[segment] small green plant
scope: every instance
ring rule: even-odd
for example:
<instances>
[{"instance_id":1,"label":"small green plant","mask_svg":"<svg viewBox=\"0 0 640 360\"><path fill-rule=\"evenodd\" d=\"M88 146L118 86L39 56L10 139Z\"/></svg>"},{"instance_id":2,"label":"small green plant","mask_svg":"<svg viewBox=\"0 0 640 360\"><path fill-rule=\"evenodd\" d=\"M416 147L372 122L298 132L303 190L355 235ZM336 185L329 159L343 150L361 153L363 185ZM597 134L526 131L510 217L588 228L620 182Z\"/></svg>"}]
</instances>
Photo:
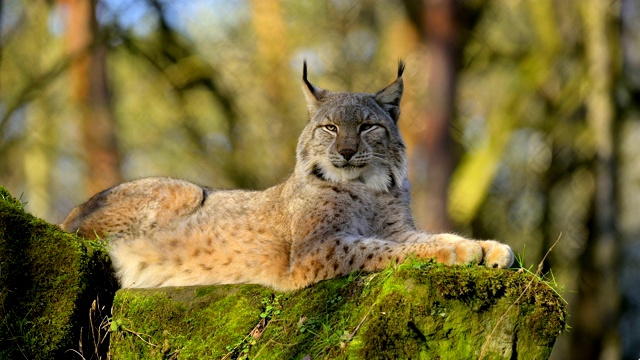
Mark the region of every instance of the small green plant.
<instances>
[{"instance_id":1,"label":"small green plant","mask_svg":"<svg viewBox=\"0 0 640 360\"><path fill-rule=\"evenodd\" d=\"M109 328L111 332L125 331L123 330L125 329L121 319L114 320L110 319L110 326Z\"/></svg>"},{"instance_id":2,"label":"small green plant","mask_svg":"<svg viewBox=\"0 0 640 360\"><path fill-rule=\"evenodd\" d=\"M20 208L20 209L24 210L24 208L28 203L28 201L24 200L23 199L24 193L21 193L20 197L17 199L13 199L11 195L7 192L0 192L0 198L4 201L11 202L15 202Z\"/></svg>"},{"instance_id":3,"label":"small green plant","mask_svg":"<svg viewBox=\"0 0 640 360\"><path fill-rule=\"evenodd\" d=\"M262 299L262 303L265 307L264 311L260 315L261 318L269 320L272 316L276 316L280 314L282 307L280 301L284 295L280 294L274 296L270 299L266 298Z\"/></svg>"},{"instance_id":4,"label":"small green plant","mask_svg":"<svg viewBox=\"0 0 640 360\"><path fill-rule=\"evenodd\" d=\"M563 290L562 286L558 284L552 270L550 268L549 272L542 274L541 270L542 264L544 260L538 265L538 269L535 271L533 271L534 266L532 265L526 267L524 263L524 259L525 255L526 247L522 251L521 255L515 254L515 258L517 266L517 271L528 275L538 280L548 286L553 292L557 294L560 299L566 304L569 304L564 298L561 293Z\"/></svg>"},{"instance_id":5,"label":"small green plant","mask_svg":"<svg viewBox=\"0 0 640 360\"><path fill-rule=\"evenodd\" d=\"M226 346L226 349L229 353L222 359L229 359L233 354L237 354L237 359L248 359L248 354L252 346L253 346L257 343L257 339L250 336L247 336L239 341L233 345Z\"/></svg>"},{"instance_id":6,"label":"small green plant","mask_svg":"<svg viewBox=\"0 0 640 360\"><path fill-rule=\"evenodd\" d=\"M542 274L542 270L544 262L548 256L558 243L562 236L562 232L548 250L538 265L537 269L534 273L532 270L532 266L528 268L524 268L524 249L521 257L516 256L516 260L520 266L518 271L529 275L531 279L519 296L502 315L498 320L482 347L480 353L479 360L483 359L488 345L490 342L494 332L498 327L498 326L504 319L510 309L514 307L529 290L534 281L538 280L546 285L559 296L559 297L566 305L567 302L559 293L557 289L559 288L552 273L551 274L551 280L549 280L547 274Z\"/></svg>"},{"instance_id":7,"label":"small green plant","mask_svg":"<svg viewBox=\"0 0 640 360\"><path fill-rule=\"evenodd\" d=\"M28 203L28 201L27 200L23 200L24 193L21 193L21 194L18 200L20 203L23 210L24 208Z\"/></svg>"},{"instance_id":8,"label":"small green plant","mask_svg":"<svg viewBox=\"0 0 640 360\"><path fill-rule=\"evenodd\" d=\"M313 345L309 348L312 358L322 358L323 353L329 349L335 348L339 347L344 333L344 323L335 324L333 325L326 321L318 321L316 329L308 331L314 335Z\"/></svg>"},{"instance_id":9,"label":"small green plant","mask_svg":"<svg viewBox=\"0 0 640 360\"><path fill-rule=\"evenodd\" d=\"M252 347L256 345L259 339L273 317L281 314L282 308L280 302L283 298L284 294L279 294L277 295L273 295L269 298L262 298L262 304L264 305L264 309L260 315L260 319L250 333L232 345L225 346L225 349L229 352L221 359L225 360L235 356L236 359L248 359L248 355Z\"/></svg>"},{"instance_id":10,"label":"small green plant","mask_svg":"<svg viewBox=\"0 0 640 360\"><path fill-rule=\"evenodd\" d=\"M317 334L315 332L321 323L318 319L307 319L307 317L302 317L298 322L297 327L299 332L302 333L309 332L313 334Z\"/></svg>"},{"instance_id":11,"label":"small green plant","mask_svg":"<svg viewBox=\"0 0 640 360\"><path fill-rule=\"evenodd\" d=\"M342 296L338 295L336 295L336 296L329 300L328 301L329 306L331 306L335 305L339 303L343 300Z\"/></svg>"}]
</instances>

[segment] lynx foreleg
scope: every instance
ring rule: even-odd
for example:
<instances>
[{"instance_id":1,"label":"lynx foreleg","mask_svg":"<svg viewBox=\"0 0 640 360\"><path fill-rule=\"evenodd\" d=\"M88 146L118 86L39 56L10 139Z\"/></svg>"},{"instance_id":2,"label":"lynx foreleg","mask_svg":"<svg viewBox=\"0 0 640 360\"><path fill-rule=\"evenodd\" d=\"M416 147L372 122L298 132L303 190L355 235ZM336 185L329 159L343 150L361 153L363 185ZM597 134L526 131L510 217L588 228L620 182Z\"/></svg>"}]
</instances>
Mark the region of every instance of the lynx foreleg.
<instances>
[{"instance_id":1,"label":"lynx foreleg","mask_svg":"<svg viewBox=\"0 0 640 360\"><path fill-rule=\"evenodd\" d=\"M439 263L448 265L480 263L483 259L485 251L482 243L449 234L430 235L423 233L418 233L421 238L403 242L391 241L372 238L345 236L338 236L334 238L308 242L306 246L299 246L292 251L290 266L290 281L285 287L289 290L302 288L320 281L348 274L354 271L365 271L369 272L383 270L389 263L401 263L409 256L415 256L422 259L433 259ZM501 263L502 267L510 266L505 262ZM506 246L495 242L491 242L502 246ZM502 252L495 250L497 254Z\"/></svg>"},{"instance_id":2,"label":"lynx foreleg","mask_svg":"<svg viewBox=\"0 0 640 360\"><path fill-rule=\"evenodd\" d=\"M403 243L413 243L434 242L440 244L448 244L454 246L458 264L471 263L483 263L485 266L495 268L506 268L512 266L514 259L514 254L509 246L493 240L474 240L468 239L452 234L430 234L418 231L405 231L392 234L391 239Z\"/></svg>"}]
</instances>

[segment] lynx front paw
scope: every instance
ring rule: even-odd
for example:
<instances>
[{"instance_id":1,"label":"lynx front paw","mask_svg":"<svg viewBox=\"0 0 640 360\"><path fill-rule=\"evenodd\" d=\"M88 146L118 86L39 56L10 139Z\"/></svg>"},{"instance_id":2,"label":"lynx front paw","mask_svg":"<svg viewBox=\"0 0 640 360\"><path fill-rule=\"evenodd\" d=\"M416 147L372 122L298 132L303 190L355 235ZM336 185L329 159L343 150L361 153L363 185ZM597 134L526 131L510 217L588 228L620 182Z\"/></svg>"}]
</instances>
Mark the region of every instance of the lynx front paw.
<instances>
[{"instance_id":1,"label":"lynx front paw","mask_svg":"<svg viewBox=\"0 0 640 360\"><path fill-rule=\"evenodd\" d=\"M487 241L477 241L483 249L483 262L487 267L496 268L508 268L513 264L514 260L514 254L509 246L495 241L485 240Z\"/></svg>"},{"instance_id":2,"label":"lynx front paw","mask_svg":"<svg viewBox=\"0 0 640 360\"><path fill-rule=\"evenodd\" d=\"M455 235L447 234L439 234L437 240L440 243L450 245L445 248L451 251L450 261L439 261L441 262L453 265L479 264L483 258L483 247L475 241L463 238Z\"/></svg>"}]
</instances>

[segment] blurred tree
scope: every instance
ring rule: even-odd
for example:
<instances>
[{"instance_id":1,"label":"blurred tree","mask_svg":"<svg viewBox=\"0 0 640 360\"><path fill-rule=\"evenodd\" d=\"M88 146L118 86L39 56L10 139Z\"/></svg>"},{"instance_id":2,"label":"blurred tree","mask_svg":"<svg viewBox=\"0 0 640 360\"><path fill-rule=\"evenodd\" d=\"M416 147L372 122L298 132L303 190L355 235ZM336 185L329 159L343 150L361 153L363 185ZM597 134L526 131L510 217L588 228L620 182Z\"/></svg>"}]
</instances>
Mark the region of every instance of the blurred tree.
<instances>
[{"instance_id":1,"label":"blurred tree","mask_svg":"<svg viewBox=\"0 0 640 360\"><path fill-rule=\"evenodd\" d=\"M618 112L623 120L617 129L618 171L619 169L618 184L619 213L618 226L621 240L619 282L621 313L619 319L619 333L621 345L622 359L637 359L640 346L640 317L640 288L636 285L640 274L640 225L637 208L640 203L640 2L633 0L623 0L620 7L621 23L622 70L617 94Z\"/></svg>"},{"instance_id":2,"label":"blurred tree","mask_svg":"<svg viewBox=\"0 0 640 360\"><path fill-rule=\"evenodd\" d=\"M413 206L416 222L422 227L431 231L450 231L454 228L450 216L450 186L452 174L457 162L458 151L452 137L458 90L458 75L460 70L462 50L482 13L484 3L454 0L439 1L421 0L403 0L407 15L416 28L425 51L425 57L421 60L423 65L419 73L420 81L426 85L426 92L416 115L416 121L423 125L410 135L413 147L410 158L410 163L412 178ZM475 189L483 189L476 184ZM492 178L488 176L487 183Z\"/></svg>"},{"instance_id":3,"label":"blurred tree","mask_svg":"<svg viewBox=\"0 0 640 360\"><path fill-rule=\"evenodd\" d=\"M245 123L240 114L237 97L221 77L225 67L214 68L209 60L204 58L195 44L176 28L171 19L173 9L170 3L153 0L137 2L146 5L147 17L155 20L151 32L142 36L133 28L124 28L115 21L102 26L108 28L113 42L122 42L112 53L113 68L120 70L113 81L119 93L126 94L117 104L122 129L118 137L124 142L127 154L136 154L135 159L130 156L126 165L128 178L155 175L163 175L181 177L205 184L250 188L256 186L256 178L243 158L244 137L241 130ZM117 16L129 9L116 9ZM150 103L151 107L140 106L141 103ZM148 136L139 136L146 131Z\"/></svg>"},{"instance_id":4,"label":"blurred tree","mask_svg":"<svg viewBox=\"0 0 640 360\"><path fill-rule=\"evenodd\" d=\"M613 32L617 25L612 19L606 2L599 0L589 0L580 2L579 9L585 31L585 56L587 65L588 87L585 104L587 121L594 138L596 152L594 172L595 176L595 191L593 201L593 212L589 240L581 259L578 289L578 300L575 313L575 329L572 333L572 344L571 359L582 359L616 358L620 356L617 320L620 314L618 283L619 245L617 229L617 174L614 123L616 119L614 96L614 84L618 78L618 66L614 66L612 57L619 52L619 48L609 41L613 37L619 37Z\"/></svg>"},{"instance_id":5,"label":"blurred tree","mask_svg":"<svg viewBox=\"0 0 640 360\"><path fill-rule=\"evenodd\" d=\"M29 135L25 137L22 160L25 188L31 194L29 198L29 209L34 213L44 217L49 216L51 208L51 189L50 184L55 158L55 145L56 129L47 117L55 107L50 99L45 97L38 97L34 100L34 106L30 107L25 115L26 126L30 129ZM32 27L32 31L29 38L35 48L45 47L47 29L43 20L48 16L49 7L30 7L25 15L28 22L38 25ZM33 59L33 68L43 72L42 66L44 62L40 59ZM35 83L33 88L28 91L38 91Z\"/></svg>"},{"instance_id":6,"label":"blurred tree","mask_svg":"<svg viewBox=\"0 0 640 360\"><path fill-rule=\"evenodd\" d=\"M433 1L427 0L422 1L406 0L404 4L410 19L418 29L422 42L426 48L427 56L421 73L428 92L423 107L418 114L420 122L426 124L418 134L413 135L416 141L410 164L413 176L413 206L417 225L434 232L449 231L453 228L447 212L448 198L448 188L455 161L450 131L454 114L454 106L456 94L457 75L460 62L460 50L463 44L460 20L461 6L458 0Z\"/></svg>"},{"instance_id":7,"label":"blurred tree","mask_svg":"<svg viewBox=\"0 0 640 360\"><path fill-rule=\"evenodd\" d=\"M296 137L305 122L305 106L299 87L302 58L309 60L310 78L320 86L339 91L375 91L392 81L392 65L398 57L407 60L401 126L408 145L416 216L420 225L434 231L455 227L466 235L507 241L527 264L537 263L561 232L563 237L545 265L567 290L573 330L560 338L553 355L557 359L582 356L607 358L618 353L616 335L604 325L618 319L615 280L619 271L625 280L621 302L633 315L622 315L620 337L624 359L636 356L639 292L633 289L638 277L640 227L637 221L640 138L637 68L639 14L637 1L551 0L487 0L301 1L292 0L219 2L147 0L124 1L14 0L0 2L0 183L26 198L36 213L56 221L87 195L78 191L91 171L87 164L105 164L110 170L93 169L93 176L103 181L120 170L124 179L167 174L218 187L265 188L286 177L293 165ZM626 74L620 80L617 17L621 11ZM624 250L620 250L616 230L623 233ZM617 255L622 255L621 270L614 266Z\"/></svg>"},{"instance_id":8,"label":"blurred tree","mask_svg":"<svg viewBox=\"0 0 640 360\"><path fill-rule=\"evenodd\" d=\"M531 0L531 1L487 3L481 22L472 41L465 49L468 66L463 73L461 91L460 141L465 149L460 166L456 169L451 191L451 210L456 220L472 224L475 236L502 238L511 244L527 263L538 262L561 232L562 239L544 268L553 268L559 282L578 293L566 293L574 329L559 340L553 355L558 358L616 358L619 346L616 330L616 318L620 316L617 295L617 225L615 146L616 111L613 103L616 74L616 7L606 2L570 1L562 2Z\"/></svg>"},{"instance_id":9,"label":"blurred tree","mask_svg":"<svg viewBox=\"0 0 640 360\"><path fill-rule=\"evenodd\" d=\"M119 151L116 136L116 123L112 108L107 72L107 66L106 62L107 50L96 19L96 12L97 0L59 0L60 4L65 4L68 9L68 14L65 34L67 42L69 56L72 60L70 72L72 91L72 100L78 109L82 143L84 148L85 164L87 171L85 193L89 196L117 184L122 181Z\"/></svg>"},{"instance_id":10,"label":"blurred tree","mask_svg":"<svg viewBox=\"0 0 640 360\"><path fill-rule=\"evenodd\" d=\"M289 125L294 122L295 116L289 104L300 98L298 93L292 94L291 89L290 78L282 75L288 73L290 67L288 60L291 54L287 26L283 17L282 5L280 0L263 1L259 0L251 0L254 33L256 34L257 45L255 75L260 77L263 81L262 88L267 98L268 115L270 119L266 121L272 143L269 152L275 156L279 161L272 163L274 173L283 174L293 169L293 159L291 155L295 153L295 141L290 141L297 137L297 127Z\"/></svg>"}]
</instances>

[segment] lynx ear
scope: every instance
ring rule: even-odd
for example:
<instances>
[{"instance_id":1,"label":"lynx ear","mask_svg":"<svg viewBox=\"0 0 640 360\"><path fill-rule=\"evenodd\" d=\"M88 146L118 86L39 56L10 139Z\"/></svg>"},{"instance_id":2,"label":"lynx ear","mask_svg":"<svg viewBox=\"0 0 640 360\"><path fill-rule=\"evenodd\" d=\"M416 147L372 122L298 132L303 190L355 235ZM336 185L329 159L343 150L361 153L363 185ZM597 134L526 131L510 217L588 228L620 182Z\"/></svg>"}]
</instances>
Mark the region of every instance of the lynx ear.
<instances>
[{"instance_id":1,"label":"lynx ear","mask_svg":"<svg viewBox=\"0 0 640 360\"><path fill-rule=\"evenodd\" d=\"M403 82L402 75L404 71L405 63L400 59L398 66L398 72L397 79L390 85L375 94L375 101L386 110L394 121L397 122L400 114L400 102L403 92Z\"/></svg>"},{"instance_id":2,"label":"lynx ear","mask_svg":"<svg viewBox=\"0 0 640 360\"><path fill-rule=\"evenodd\" d=\"M324 98L327 95L328 91L320 88L310 83L307 79L307 66L306 59L303 64L302 88L306 99L308 108L311 116L315 112L319 104Z\"/></svg>"}]
</instances>

